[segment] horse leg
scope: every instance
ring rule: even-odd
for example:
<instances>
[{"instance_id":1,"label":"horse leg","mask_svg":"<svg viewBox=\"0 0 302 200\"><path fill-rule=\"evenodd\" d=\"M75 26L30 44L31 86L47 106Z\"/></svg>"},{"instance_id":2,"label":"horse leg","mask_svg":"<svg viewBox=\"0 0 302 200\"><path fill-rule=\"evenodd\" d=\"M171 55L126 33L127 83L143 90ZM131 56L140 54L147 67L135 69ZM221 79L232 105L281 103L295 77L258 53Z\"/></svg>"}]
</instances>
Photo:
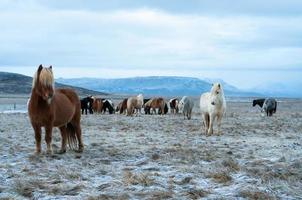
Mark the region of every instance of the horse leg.
<instances>
[{"instance_id":1,"label":"horse leg","mask_svg":"<svg viewBox=\"0 0 302 200\"><path fill-rule=\"evenodd\" d=\"M219 114L217 117L217 121L218 131L218 135L219 135L223 134L221 132L221 124L222 118L222 114Z\"/></svg>"},{"instance_id":2,"label":"horse leg","mask_svg":"<svg viewBox=\"0 0 302 200\"><path fill-rule=\"evenodd\" d=\"M50 125L49 125L45 127L45 139L47 146L47 154L52 154L51 142L52 138L52 128L54 128Z\"/></svg>"},{"instance_id":3,"label":"horse leg","mask_svg":"<svg viewBox=\"0 0 302 200\"><path fill-rule=\"evenodd\" d=\"M209 117L209 124L208 135L212 135L213 133L213 122L215 118L215 116L210 114Z\"/></svg>"},{"instance_id":4,"label":"horse leg","mask_svg":"<svg viewBox=\"0 0 302 200\"><path fill-rule=\"evenodd\" d=\"M36 125L33 125L33 128L35 133L36 149L36 154L40 154L41 152L41 127Z\"/></svg>"},{"instance_id":5,"label":"horse leg","mask_svg":"<svg viewBox=\"0 0 302 200\"><path fill-rule=\"evenodd\" d=\"M190 121L191 118L192 110L189 110L188 118Z\"/></svg>"},{"instance_id":6,"label":"horse leg","mask_svg":"<svg viewBox=\"0 0 302 200\"><path fill-rule=\"evenodd\" d=\"M202 114L203 119L203 123L205 131L206 136L207 135L208 127L208 115L206 114Z\"/></svg>"},{"instance_id":7,"label":"horse leg","mask_svg":"<svg viewBox=\"0 0 302 200\"><path fill-rule=\"evenodd\" d=\"M62 140L61 141L61 148L59 152L61 154L65 153L66 152L66 148L67 136L66 126L65 125L60 127L59 127L61 135Z\"/></svg>"},{"instance_id":8,"label":"horse leg","mask_svg":"<svg viewBox=\"0 0 302 200\"><path fill-rule=\"evenodd\" d=\"M76 133L76 137L77 137L79 147L78 152L83 152L84 148L84 146L82 140L82 135L81 131L80 122L79 122L75 125L74 125Z\"/></svg>"}]
</instances>

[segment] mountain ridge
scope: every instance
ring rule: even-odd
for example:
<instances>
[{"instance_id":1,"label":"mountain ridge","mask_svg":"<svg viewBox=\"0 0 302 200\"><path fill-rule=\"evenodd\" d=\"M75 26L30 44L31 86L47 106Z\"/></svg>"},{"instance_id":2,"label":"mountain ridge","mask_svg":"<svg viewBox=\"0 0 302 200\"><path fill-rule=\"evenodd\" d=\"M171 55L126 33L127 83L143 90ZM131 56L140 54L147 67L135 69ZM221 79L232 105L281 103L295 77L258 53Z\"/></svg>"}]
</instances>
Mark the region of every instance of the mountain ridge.
<instances>
[{"instance_id":1,"label":"mountain ridge","mask_svg":"<svg viewBox=\"0 0 302 200\"><path fill-rule=\"evenodd\" d=\"M141 77L119 78L114 79L100 78L78 78L68 79L60 78L55 80L61 83L71 84L99 91L111 93L122 94L135 94L142 93L148 95L172 96L179 95L191 95L196 96L202 93L209 91L211 87L211 82L194 77L170 76L147 76L145 77ZM260 93L243 91L223 81L223 86L226 96L236 96L240 97L255 96L264 96Z\"/></svg>"},{"instance_id":2,"label":"mountain ridge","mask_svg":"<svg viewBox=\"0 0 302 200\"><path fill-rule=\"evenodd\" d=\"M16 73L6 72L0 72L0 95L20 94L24 94L28 95L31 93L32 83L32 77ZM93 94L102 95L107 95L107 93L104 93L87 89L79 87L75 87L75 86L58 83L56 81L55 86L57 88L64 88L66 87L74 89L79 94L77 95L84 96Z\"/></svg>"}]
</instances>

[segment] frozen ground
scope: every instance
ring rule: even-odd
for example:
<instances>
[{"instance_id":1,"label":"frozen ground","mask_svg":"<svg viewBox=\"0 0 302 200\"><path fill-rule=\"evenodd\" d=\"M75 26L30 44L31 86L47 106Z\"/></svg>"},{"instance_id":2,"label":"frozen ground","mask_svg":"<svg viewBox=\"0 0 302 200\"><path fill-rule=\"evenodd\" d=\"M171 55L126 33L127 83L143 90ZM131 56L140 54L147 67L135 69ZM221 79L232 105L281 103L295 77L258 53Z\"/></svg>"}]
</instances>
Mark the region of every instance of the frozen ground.
<instances>
[{"instance_id":1,"label":"frozen ground","mask_svg":"<svg viewBox=\"0 0 302 200\"><path fill-rule=\"evenodd\" d=\"M296 100L290 100L279 103L276 115L269 118L261 116L259 109L251 107L251 103L243 102L229 102L227 114L222 123L223 135L206 137L201 128L201 117L196 108L192 120L183 120L183 116L177 115L156 116L142 115L135 117L129 117L117 114L111 115L90 115L82 117L82 126L85 149L81 155L70 150L64 155L55 154L49 157L44 153L39 156L34 155L34 135L26 113L0 113L0 199L101 199L248 199L297 199L302 198L302 101ZM60 135L56 129L53 134L53 149L58 149L60 145ZM43 140L43 149L45 153L45 144Z\"/></svg>"}]
</instances>

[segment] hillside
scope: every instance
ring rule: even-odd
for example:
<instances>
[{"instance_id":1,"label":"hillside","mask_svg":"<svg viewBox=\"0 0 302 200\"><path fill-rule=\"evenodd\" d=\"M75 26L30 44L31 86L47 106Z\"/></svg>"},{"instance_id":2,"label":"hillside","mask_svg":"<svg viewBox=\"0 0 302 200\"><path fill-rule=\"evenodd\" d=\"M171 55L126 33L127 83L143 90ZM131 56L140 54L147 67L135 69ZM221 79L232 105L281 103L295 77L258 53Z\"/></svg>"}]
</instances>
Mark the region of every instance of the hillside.
<instances>
[{"instance_id":1,"label":"hillside","mask_svg":"<svg viewBox=\"0 0 302 200\"><path fill-rule=\"evenodd\" d=\"M4 72L0 72L0 95L7 94L30 94L32 85L32 77L27 76L19 74L13 73ZM93 94L102 95L106 95L106 93L99 92L79 87L72 86L59 83L56 82L55 85L56 88L65 88L63 87L73 88L79 94L77 95L83 96Z\"/></svg>"},{"instance_id":2,"label":"hillside","mask_svg":"<svg viewBox=\"0 0 302 200\"><path fill-rule=\"evenodd\" d=\"M64 79L60 78L55 81L66 84L71 84L76 86L88 88L93 90L105 92L109 93L126 94L135 94L142 93L146 95L160 95L164 96L185 95L190 95L195 96L199 95L204 92L209 91L211 87L211 83L207 81L196 78L186 77L178 77L156 76L149 77L136 77L132 78L110 79L85 78L69 79ZM242 91L224 82L223 82L225 94L228 96L262 96L258 93L248 92Z\"/></svg>"}]
</instances>

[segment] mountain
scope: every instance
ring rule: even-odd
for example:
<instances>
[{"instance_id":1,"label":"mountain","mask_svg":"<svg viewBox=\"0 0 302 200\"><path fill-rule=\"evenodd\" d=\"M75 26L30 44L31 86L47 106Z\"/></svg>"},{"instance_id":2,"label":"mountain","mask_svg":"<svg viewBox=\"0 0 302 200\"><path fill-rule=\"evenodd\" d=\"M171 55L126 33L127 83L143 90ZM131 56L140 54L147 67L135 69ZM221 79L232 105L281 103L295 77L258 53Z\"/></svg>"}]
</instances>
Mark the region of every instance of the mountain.
<instances>
[{"instance_id":1,"label":"mountain","mask_svg":"<svg viewBox=\"0 0 302 200\"><path fill-rule=\"evenodd\" d=\"M4 72L0 72L0 95L3 94L24 94L29 95L31 91L32 83L32 77L27 76L19 74L13 73ZM107 94L105 93L99 92L79 87L72 86L58 83L56 81L55 86L57 88L62 88L66 87L74 89L80 96L85 96L90 94L105 95Z\"/></svg>"},{"instance_id":2,"label":"mountain","mask_svg":"<svg viewBox=\"0 0 302 200\"><path fill-rule=\"evenodd\" d=\"M196 78L186 77L155 76L151 76L149 77L137 77L131 78L109 79L87 78L66 79L60 78L55 81L66 84L71 84L76 86L88 88L92 90L100 91L109 93L124 94L135 94L142 93L146 95L174 96L176 95L179 96L185 95L198 96L202 93L209 91L212 85L207 81ZM250 92L241 91L235 87L230 85L223 82L222 85L226 84L226 88L224 90L226 96L262 96L261 94Z\"/></svg>"},{"instance_id":3,"label":"mountain","mask_svg":"<svg viewBox=\"0 0 302 200\"><path fill-rule=\"evenodd\" d=\"M260 91L268 96L277 97L297 98L302 98L302 89L301 91L302 82L298 83L296 82L292 82L288 81L290 82L280 82L282 83L273 82L266 84L261 85L253 88L254 91Z\"/></svg>"}]
</instances>

